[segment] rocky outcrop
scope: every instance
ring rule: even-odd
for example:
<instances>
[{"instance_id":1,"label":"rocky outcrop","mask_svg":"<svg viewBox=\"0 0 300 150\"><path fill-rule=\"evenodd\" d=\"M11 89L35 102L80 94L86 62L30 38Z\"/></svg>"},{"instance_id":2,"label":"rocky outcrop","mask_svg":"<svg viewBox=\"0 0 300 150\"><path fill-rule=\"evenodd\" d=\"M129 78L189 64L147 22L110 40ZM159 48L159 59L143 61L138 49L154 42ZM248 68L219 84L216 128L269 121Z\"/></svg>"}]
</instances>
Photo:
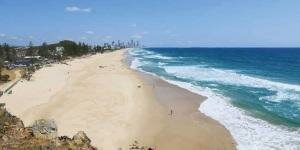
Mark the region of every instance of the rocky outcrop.
<instances>
[{"instance_id":1,"label":"rocky outcrop","mask_svg":"<svg viewBox=\"0 0 300 150\"><path fill-rule=\"evenodd\" d=\"M25 150L29 149L34 150L77 150L95 150L96 148L91 145L91 141L83 131L80 131L75 135L71 138L65 136L57 137L57 127L54 121L50 120L43 120L45 119L35 121L31 127L25 127L22 121L17 117L12 115L4 109L5 104L0 104L0 150Z\"/></svg>"},{"instance_id":2,"label":"rocky outcrop","mask_svg":"<svg viewBox=\"0 0 300 150\"><path fill-rule=\"evenodd\" d=\"M32 131L34 136L38 138L47 139L55 139L57 136L57 129L56 125L53 120L49 120L41 119L40 120L36 120L31 127L30 127Z\"/></svg>"},{"instance_id":3,"label":"rocky outcrop","mask_svg":"<svg viewBox=\"0 0 300 150\"><path fill-rule=\"evenodd\" d=\"M42 119L35 121L31 127L30 127L33 132L34 136L38 138L47 139L55 139L57 136L57 127L54 121L53 120L49 120Z\"/></svg>"}]
</instances>

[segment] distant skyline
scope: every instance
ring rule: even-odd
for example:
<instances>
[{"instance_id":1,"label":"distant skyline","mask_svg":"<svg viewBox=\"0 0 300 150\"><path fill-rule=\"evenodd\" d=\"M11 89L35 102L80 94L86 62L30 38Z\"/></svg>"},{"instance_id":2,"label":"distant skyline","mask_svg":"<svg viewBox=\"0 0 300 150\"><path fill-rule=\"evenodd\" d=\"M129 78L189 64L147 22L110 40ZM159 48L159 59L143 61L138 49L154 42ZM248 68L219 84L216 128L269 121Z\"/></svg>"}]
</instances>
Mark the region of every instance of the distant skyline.
<instances>
[{"instance_id":1,"label":"distant skyline","mask_svg":"<svg viewBox=\"0 0 300 150\"><path fill-rule=\"evenodd\" d=\"M300 47L300 0L190 0L100 0L46 0L0 0L0 43L6 42L15 45L26 45L31 41L35 44L40 44L45 41L50 43L66 39L86 42L92 44L100 44L113 41L138 40L144 45L152 47Z\"/></svg>"}]
</instances>

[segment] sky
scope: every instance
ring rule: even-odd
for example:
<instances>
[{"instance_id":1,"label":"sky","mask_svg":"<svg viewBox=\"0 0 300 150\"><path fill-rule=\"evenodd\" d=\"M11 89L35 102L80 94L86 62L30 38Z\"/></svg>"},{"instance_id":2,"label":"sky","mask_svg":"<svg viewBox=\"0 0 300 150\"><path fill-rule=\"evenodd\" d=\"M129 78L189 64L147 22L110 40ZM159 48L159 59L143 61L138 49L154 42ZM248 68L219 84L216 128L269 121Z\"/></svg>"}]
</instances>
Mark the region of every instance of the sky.
<instances>
[{"instance_id":1,"label":"sky","mask_svg":"<svg viewBox=\"0 0 300 150\"><path fill-rule=\"evenodd\" d=\"M53 43L65 39L86 42L92 44L101 44L105 42L110 42L114 40L138 40L146 46L153 47L300 47L300 0L0 0L0 43L6 42L15 45L27 45L31 41L37 45L43 42Z\"/></svg>"}]
</instances>

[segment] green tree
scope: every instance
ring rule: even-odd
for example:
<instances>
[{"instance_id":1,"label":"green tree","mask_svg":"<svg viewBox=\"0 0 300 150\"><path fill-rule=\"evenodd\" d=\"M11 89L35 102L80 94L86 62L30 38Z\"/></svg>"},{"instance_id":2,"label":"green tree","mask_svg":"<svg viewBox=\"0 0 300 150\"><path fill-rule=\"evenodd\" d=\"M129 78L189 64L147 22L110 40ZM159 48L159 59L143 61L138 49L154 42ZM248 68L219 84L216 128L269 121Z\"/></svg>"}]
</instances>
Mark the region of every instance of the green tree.
<instances>
[{"instance_id":1,"label":"green tree","mask_svg":"<svg viewBox=\"0 0 300 150\"><path fill-rule=\"evenodd\" d=\"M2 71L4 67L4 61L3 57L0 57L0 79L2 76Z\"/></svg>"},{"instance_id":2,"label":"green tree","mask_svg":"<svg viewBox=\"0 0 300 150\"><path fill-rule=\"evenodd\" d=\"M86 44L84 42L80 48L81 50L81 55L86 54L87 54L89 50L89 46Z\"/></svg>"},{"instance_id":3,"label":"green tree","mask_svg":"<svg viewBox=\"0 0 300 150\"><path fill-rule=\"evenodd\" d=\"M49 48L46 42L45 41L39 49L38 54L43 57L48 58L51 56L50 51L49 53Z\"/></svg>"},{"instance_id":4,"label":"green tree","mask_svg":"<svg viewBox=\"0 0 300 150\"><path fill-rule=\"evenodd\" d=\"M64 48L63 55L64 57L69 56L74 56L79 55L78 51L78 47L76 43L72 41L66 40L62 41L59 42L59 46L65 47Z\"/></svg>"},{"instance_id":5,"label":"green tree","mask_svg":"<svg viewBox=\"0 0 300 150\"><path fill-rule=\"evenodd\" d=\"M0 44L0 56L2 59L5 55L4 46L3 48L2 44Z\"/></svg>"},{"instance_id":6,"label":"green tree","mask_svg":"<svg viewBox=\"0 0 300 150\"><path fill-rule=\"evenodd\" d=\"M29 47L26 54L28 56L33 56L34 54L34 47L32 41L30 41L28 47Z\"/></svg>"},{"instance_id":7,"label":"green tree","mask_svg":"<svg viewBox=\"0 0 300 150\"><path fill-rule=\"evenodd\" d=\"M16 50L12 47L5 43L3 46L3 47L5 54L4 60L11 61L9 62L14 62L16 58Z\"/></svg>"},{"instance_id":8,"label":"green tree","mask_svg":"<svg viewBox=\"0 0 300 150\"><path fill-rule=\"evenodd\" d=\"M5 60L9 59L9 54L10 48L8 44L6 43L4 43L3 46L4 55L3 59Z\"/></svg>"},{"instance_id":9,"label":"green tree","mask_svg":"<svg viewBox=\"0 0 300 150\"><path fill-rule=\"evenodd\" d=\"M80 56L86 54L90 52L91 49L92 51L92 47L85 43L79 42L78 44L75 42L67 40L63 40L65 41L61 41L55 46L60 46L64 47L63 56L63 57L72 56Z\"/></svg>"}]
</instances>

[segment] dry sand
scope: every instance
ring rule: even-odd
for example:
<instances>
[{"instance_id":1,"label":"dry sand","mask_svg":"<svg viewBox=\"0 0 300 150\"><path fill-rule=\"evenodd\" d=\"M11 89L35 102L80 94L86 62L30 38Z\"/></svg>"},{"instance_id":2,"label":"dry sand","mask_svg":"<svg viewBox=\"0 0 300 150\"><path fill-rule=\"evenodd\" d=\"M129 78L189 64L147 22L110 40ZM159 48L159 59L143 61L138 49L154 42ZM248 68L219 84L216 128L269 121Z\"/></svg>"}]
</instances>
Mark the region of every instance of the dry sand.
<instances>
[{"instance_id":1,"label":"dry sand","mask_svg":"<svg viewBox=\"0 0 300 150\"><path fill-rule=\"evenodd\" d=\"M80 130L85 131L92 141L92 144L100 149L107 150L128 149L128 145L133 143L136 140L143 145L149 146L161 150L190 150L211 149L215 150L222 149L235 149L231 135L222 125L197 111L200 104L205 98L178 87L169 84L159 79L146 75L141 74L128 68L122 61L125 50L115 52L90 56L83 58L75 59L67 63L70 65L56 64L51 67L46 67L38 71L34 74L33 81L25 81L21 82L13 88L13 94L1 96L1 102L5 102L9 111L22 119L26 125L30 125L34 120L43 118L48 119L54 119L58 126L59 135L73 135ZM175 111L171 117L170 113L171 109Z\"/></svg>"}]
</instances>

